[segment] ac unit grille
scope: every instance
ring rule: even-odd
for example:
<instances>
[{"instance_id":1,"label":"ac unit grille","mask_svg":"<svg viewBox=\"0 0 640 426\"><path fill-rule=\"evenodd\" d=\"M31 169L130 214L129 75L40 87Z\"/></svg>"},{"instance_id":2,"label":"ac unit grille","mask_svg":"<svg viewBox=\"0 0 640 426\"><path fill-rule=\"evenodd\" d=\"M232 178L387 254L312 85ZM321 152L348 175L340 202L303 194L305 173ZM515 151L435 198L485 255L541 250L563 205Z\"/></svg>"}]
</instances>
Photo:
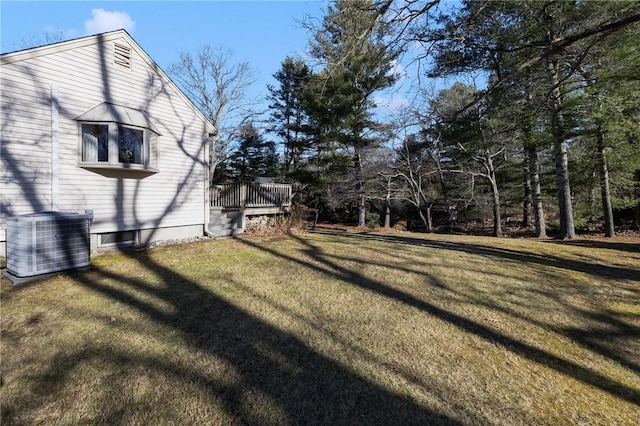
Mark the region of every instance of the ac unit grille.
<instances>
[{"instance_id":1,"label":"ac unit grille","mask_svg":"<svg viewBox=\"0 0 640 426\"><path fill-rule=\"evenodd\" d=\"M7 271L19 277L24 277L63 270L88 266L90 262L90 218L86 215L70 213L49 212L11 218L7 219Z\"/></svg>"}]
</instances>

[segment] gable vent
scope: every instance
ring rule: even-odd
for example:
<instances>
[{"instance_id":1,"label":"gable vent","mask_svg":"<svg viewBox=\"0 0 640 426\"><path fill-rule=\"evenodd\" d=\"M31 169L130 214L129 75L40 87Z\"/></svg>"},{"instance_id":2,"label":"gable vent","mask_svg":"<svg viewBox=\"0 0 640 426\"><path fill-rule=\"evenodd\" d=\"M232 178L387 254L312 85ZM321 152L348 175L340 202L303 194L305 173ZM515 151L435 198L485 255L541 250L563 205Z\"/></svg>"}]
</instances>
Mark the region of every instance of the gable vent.
<instances>
[{"instance_id":1,"label":"gable vent","mask_svg":"<svg viewBox=\"0 0 640 426\"><path fill-rule=\"evenodd\" d=\"M115 64L128 68L131 68L131 49L130 47L114 43L114 60Z\"/></svg>"}]
</instances>

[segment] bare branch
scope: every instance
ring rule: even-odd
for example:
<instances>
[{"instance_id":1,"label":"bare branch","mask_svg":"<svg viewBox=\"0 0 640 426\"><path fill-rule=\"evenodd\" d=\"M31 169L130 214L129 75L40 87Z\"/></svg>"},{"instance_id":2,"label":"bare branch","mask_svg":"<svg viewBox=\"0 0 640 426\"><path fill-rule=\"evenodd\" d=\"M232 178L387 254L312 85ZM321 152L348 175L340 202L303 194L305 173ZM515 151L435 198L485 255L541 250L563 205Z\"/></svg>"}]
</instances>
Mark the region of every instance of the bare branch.
<instances>
[{"instance_id":1,"label":"bare branch","mask_svg":"<svg viewBox=\"0 0 640 426\"><path fill-rule=\"evenodd\" d=\"M257 80L256 73L247 62L233 63L233 52L219 47L215 49L209 45L204 45L196 52L195 57L187 52L180 52L180 60L169 67L169 73L183 91L215 127L217 133L210 139L210 175L213 180L216 166L225 159L229 152L231 144L236 134L236 130L248 117L253 115L252 107L255 101L246 100L246 92Z\"/></svg>"}]
</instances>

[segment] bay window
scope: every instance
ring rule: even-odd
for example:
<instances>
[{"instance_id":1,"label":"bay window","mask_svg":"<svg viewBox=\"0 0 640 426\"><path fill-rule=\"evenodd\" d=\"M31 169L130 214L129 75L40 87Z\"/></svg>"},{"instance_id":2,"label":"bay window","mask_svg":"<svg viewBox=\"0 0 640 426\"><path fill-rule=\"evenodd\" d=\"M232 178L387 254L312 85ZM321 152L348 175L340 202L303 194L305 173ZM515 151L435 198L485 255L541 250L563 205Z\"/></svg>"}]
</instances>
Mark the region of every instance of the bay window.
<instances>
[{"instance_id":1,"label":"bay window","mask_svg":"<svg viewBox=\"0 0 640 426\"><path fill-rule=\"evenodd\" d=\"M143 112L129 108L110 104L102 104L75 119L80 123L80 166L85 168L142 170L143 171L157 171L157 139L160 134Z\"/></svg>"}]
</instances>

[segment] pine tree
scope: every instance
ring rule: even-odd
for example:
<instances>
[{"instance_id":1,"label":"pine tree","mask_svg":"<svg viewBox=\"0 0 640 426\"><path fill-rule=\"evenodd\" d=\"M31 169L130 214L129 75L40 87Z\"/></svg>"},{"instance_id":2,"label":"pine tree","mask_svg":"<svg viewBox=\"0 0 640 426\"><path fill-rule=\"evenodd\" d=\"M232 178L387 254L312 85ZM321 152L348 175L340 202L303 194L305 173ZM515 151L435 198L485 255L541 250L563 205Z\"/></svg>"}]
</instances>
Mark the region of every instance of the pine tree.
<instances>
[{"instance_id":1,"label":"pine tree","mask_svg":"<svg viewBox=\"0 0 640 426\"><path fill-rule=\"evenodd\" d=\"M295 172L304 156L311 148L309 120L305 107L305 91L313 76L309 67L301 60L296 60L288 57L281 63L281 69L274 74L274 78L278 81L277 85L268 85L271 114L273 126L271 131L277 135L283 148L283 158L285 173Z\"/></svg>"},{"instance_id":2,"label":"pine tree","mask_svg":"<svg viewBox=\"0 0 640 426\"><path fill-rule=\"evenodd\" d=\"M242 182L250 180L256 177L274 177L277 172L278 162L278 156L276 151L275 144L271 141L266 141L252 123L242 126L240 133L237 149L230 155L229 162L229 166L231 177L238 182Z\"/></svg>"},{"instance_id":3,"label":"pine tree","mask_svg":"<svg viewBox=\"0 0 640 426\"><path fill-rule=\"evenodd\" d=\"M339 0L329 7L320 27L316 29L311 46L311 53L324 64L324 72L318 74L326 79L317 87L315 112L326 117L328 113L333 115L332 120L324 120L332 126L324 135L332 137L337 143L351 155L354 173L359 226L365 226L366 180L363 171L364 157L366 148L380 142L376 133L381 126L372 119L373 93L390 86L395 80L391 72L392 61L396 58L397 54L389 49L385 39L389 34L389 29L380 20L371 0Z\"/></svg>"}]
</instances>

